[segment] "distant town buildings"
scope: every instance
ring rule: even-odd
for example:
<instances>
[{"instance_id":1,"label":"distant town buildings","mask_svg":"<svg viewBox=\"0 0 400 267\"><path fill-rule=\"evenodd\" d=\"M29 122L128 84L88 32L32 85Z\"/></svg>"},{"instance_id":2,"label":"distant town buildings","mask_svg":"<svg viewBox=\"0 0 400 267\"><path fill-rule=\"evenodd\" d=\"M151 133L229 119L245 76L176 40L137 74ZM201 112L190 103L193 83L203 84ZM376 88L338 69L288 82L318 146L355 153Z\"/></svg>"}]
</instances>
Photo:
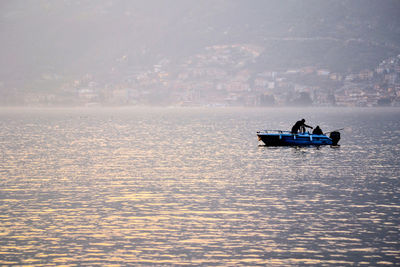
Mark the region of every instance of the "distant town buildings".
<instances>
[{"instance_id":1,"label":"distant town buildings","mask_svg":"<svg viewBox=\"0 0 400 267\"><path fill-rule=\"evenodd\" d=\"M203 52L189 57L182 63L178 65L173 65L165 58L149 69L117 69L112 67L108 77L99 77L94 74L87 74L80 78L72 81L67 81L59 88L50 92L37 92L24 95L23 103L29 105L54 105L59 104L87 106L96 105L151 105L184 106L309 106L400 106L400 56L389 58L380 63L375 69L366 69L356 73L336 73L324 68L312 66L282 70L256 69L253 63L261 52L262 48L250 45L216 45L205 48ZM43 80L63 79L55 74L43 74Z\"/></svg>"}]
</instances>

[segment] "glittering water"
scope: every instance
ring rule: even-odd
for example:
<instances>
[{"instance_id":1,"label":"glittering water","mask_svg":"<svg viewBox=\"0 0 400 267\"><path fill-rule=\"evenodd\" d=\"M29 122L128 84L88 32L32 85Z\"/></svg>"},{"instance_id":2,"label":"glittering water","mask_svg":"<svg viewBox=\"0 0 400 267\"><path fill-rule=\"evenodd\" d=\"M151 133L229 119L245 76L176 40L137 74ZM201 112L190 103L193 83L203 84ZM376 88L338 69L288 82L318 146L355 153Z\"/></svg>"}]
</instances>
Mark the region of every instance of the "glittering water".
<instances>
[{"instance_id":1,"label":"glittering water","mask_svg":"<svg viewBox=\"0 0 400 267\"><path fill-rule=\"evenodd\" d=\"M313 265L324 266L400 264L400 109L144 109L94 109L0 110L0 265L213 265ZM267 128L288 130L294 122L303 117L312 125L319 124L324 131L345 127L339 148L323 147L288 148L259 146L255 131Z\"/></svg>"}]
</instances>

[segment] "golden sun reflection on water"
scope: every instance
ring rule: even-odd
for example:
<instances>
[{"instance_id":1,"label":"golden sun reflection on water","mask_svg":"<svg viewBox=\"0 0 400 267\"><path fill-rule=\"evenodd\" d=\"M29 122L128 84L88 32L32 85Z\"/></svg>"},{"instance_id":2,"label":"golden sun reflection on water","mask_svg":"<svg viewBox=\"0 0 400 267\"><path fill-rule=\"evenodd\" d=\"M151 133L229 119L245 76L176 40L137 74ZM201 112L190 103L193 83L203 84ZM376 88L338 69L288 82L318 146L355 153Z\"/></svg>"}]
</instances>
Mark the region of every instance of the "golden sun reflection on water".
<instances>
[{"instance_id":1,"label":"golden sun reflection on water","mask_svg":"<svg viewBox=\"0 0 400 267\"><path fill-rule=\"evenodd\" d=\"M213 113L206 111L154 111L135 111L97 114L88 110L86 115L74 112L50 114L40 112L29 114L0 113L2 126L0 179L0 265L63 265L68 266L91 265L275 265L310 265L323 266L395 264L400 261L399 244L399 181L399 158L398 152L372 142L370 150L349 140L340 149L324 148L272 148L258 147L253 132L261 119L248 110Z\"/></svg>"}]
</instances>

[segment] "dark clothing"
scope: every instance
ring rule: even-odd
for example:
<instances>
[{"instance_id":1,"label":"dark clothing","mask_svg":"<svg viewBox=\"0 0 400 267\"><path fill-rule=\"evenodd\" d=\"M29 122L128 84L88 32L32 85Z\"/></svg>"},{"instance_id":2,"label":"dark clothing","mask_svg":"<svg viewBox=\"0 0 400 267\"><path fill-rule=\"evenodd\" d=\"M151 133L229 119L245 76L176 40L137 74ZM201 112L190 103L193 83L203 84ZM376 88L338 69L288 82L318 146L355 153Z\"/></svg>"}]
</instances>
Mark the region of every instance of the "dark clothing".
<instances>
[{"instance_id":1,"label":"dark clothing","mask_svg":"<svg viewBox=\"0 0 400 267\"><path fill-rule=\"evenodd\" d=\"M303 123L302 121L297 121L293 127L292 128L291 132L293 133L297 133L300 129L300 128Z\"/></svg>"},{"instance_id":2,"label":"dark clothing","mask_svg":"<svg viewBox=\"0 0 400 267\"><path fill-rule=\"evenodd\" d=\"M319 135L323 135L323 133L320 127L318 126L313 130L312 134Z\"/></svg>"},{"instance_id":3,"label":"dark clothing","mask_svg":"<svg viewBox=\"0 0 400 267\"><path fill-rule=\"evenodd\" d=\"M305 120L300 120L299 122L298 120L292 128L291 132L295 134L300 130L300 132L304 133L305 131L305 127L312 128L310 129L314 128L305 124Z\"/></svg>"}]
</instances>

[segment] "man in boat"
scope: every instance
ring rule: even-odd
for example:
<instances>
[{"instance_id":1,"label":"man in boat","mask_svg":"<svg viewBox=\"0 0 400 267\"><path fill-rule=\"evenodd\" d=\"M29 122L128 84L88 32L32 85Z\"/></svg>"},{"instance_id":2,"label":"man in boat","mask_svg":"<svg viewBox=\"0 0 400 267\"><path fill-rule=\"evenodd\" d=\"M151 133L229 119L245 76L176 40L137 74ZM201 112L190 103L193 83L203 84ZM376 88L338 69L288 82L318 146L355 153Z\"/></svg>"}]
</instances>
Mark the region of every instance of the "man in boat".
<instances>
[{"instance_id":1,"label":"man in boat","mask_svg":"<svg viewBox=\"0 0 400 267\"><path fill-rule=\"evenodd\" d=\"M318 126L315 126L317 127L313 130L312 134L319 135L323 135L322 129Z\"/></svg>"},{"instance_id":2,"label":"man in boat","mask_svg":"<svg viewBox=\"0 0 400 267\"><path fill-rule=\"evenodd\" d=\"M313 129L314 128L305 124L305 119L303 119L298 121L297 121L292 128L291 132L294 134L297 134L300 129L301 134L302 133L305 133L306 129L305 129L306 127L309 128Z\"/></svg>"}]
</instances>

